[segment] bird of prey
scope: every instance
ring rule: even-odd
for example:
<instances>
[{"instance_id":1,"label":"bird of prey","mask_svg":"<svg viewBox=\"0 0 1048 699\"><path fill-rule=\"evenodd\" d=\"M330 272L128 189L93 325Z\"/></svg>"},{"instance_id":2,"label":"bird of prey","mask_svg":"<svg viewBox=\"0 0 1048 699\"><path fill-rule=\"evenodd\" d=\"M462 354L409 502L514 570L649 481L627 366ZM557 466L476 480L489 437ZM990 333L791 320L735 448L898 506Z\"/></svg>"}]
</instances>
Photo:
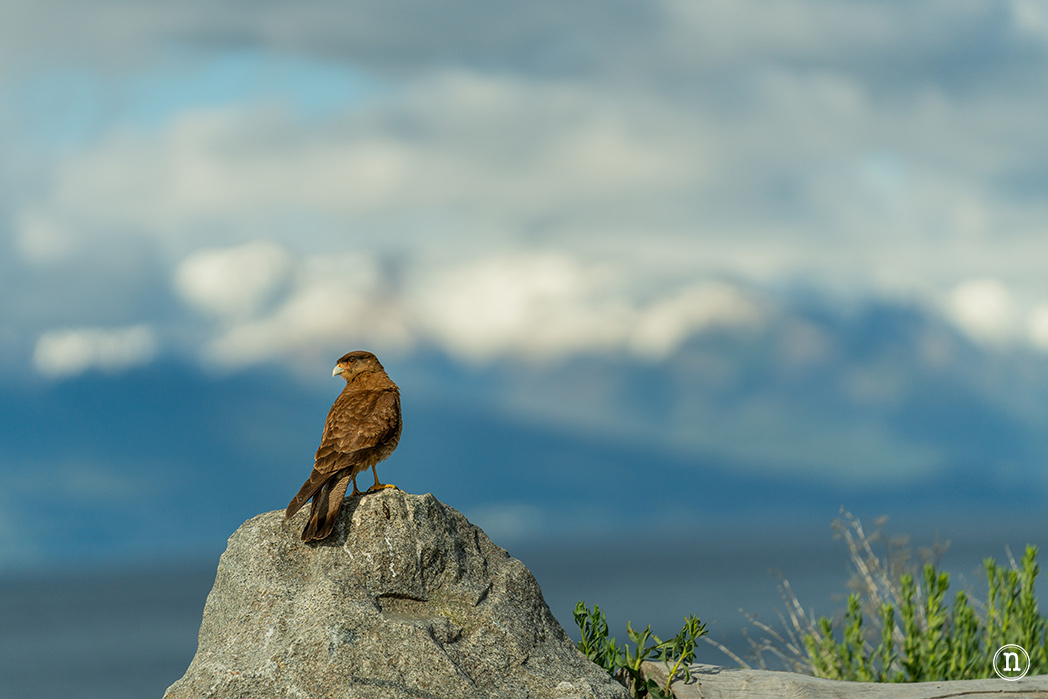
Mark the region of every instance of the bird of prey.
<instances>
[{"instance_id":1,"label":"bird of prey","mask_svg":"<svg viewBox=\"0 0 1048 699\"><path fill-rule=\"evenodd\" d=\"M304 541L325 539L332 532L349 482L353 484L352 496L360 495L356 482L356 475L371 467L376 483L368 489L368 493L395 485L379 483L375 465L391 455L398 444L402 429L399 389L389 377L375 355L365 351L352 351L339 358L331 376L341 375L347 383L329 411L311 475L286 509L286 518L290 519L311 497L312 502L308 520L301 536Z\"/></svg>"}]
</instances>

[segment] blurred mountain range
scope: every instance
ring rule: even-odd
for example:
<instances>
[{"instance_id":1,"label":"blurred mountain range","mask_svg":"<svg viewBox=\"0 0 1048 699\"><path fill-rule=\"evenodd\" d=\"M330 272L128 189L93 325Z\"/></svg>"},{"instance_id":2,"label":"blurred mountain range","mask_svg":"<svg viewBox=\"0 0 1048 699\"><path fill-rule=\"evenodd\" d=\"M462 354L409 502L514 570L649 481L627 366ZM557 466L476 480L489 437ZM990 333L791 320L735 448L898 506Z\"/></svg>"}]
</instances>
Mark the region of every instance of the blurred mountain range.
<instances>
[{"instance_id":1,"label":"blurred mountain range","mask_svg":"<svg viewBox=\"0 0 1048 699\"><path fill-rule=\"evenodd\" d=\"M469 365L427 348L382 359L402 390L406 428L399 450L381 469L382 477L412 492L430 492L470 516L503 545L551 537L601 538L697 528L716 520L757 524L783 517L827 523L842 505L869 514L1031 510L1044 503L1048 360L1032 352L976 344L932 312L890 300L826 307L814 296L775 301L764 295L765 323L705 328L667 357L584 355L543 363L509 360ZM325 377L304 379L274 365L218 375L171 356L121 374L89 373L65 380L9 379L0 397L0 563L5 569L216 553L239 523L259 512L282 508L308 474L326 412L342 385Z\"/></svg>"}]
</instances>

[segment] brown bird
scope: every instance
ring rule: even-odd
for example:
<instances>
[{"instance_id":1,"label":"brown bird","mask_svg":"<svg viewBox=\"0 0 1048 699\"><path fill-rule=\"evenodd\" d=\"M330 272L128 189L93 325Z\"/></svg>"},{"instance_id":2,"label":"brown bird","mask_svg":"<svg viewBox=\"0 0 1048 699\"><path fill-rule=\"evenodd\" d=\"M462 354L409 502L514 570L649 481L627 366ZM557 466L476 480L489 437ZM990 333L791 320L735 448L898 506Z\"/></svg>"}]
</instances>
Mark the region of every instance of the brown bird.
<instances>
[{"instance_id":1,"label":"brown bird","mask_svg":"<svg viewBox=\"0 0 1048 699\"><path fill-rule=\"evenodd\" d=\"M332 533L349 482L353 484L352 496L360 495L356 482L356 475L370 467L375 477L375 484L368 489L368 493L395 485L379 483L375 466L392 454L398 444L402 429L399 389L389 377L375 355L365 351L353 351L340 358L331 376L341 375L346 381L346 385L329 411L311 475L286 509L286 518L290 519L311 497L312 503L309 517L301 536L304 541L323 539Z\"/></svg>"}]
</instances>

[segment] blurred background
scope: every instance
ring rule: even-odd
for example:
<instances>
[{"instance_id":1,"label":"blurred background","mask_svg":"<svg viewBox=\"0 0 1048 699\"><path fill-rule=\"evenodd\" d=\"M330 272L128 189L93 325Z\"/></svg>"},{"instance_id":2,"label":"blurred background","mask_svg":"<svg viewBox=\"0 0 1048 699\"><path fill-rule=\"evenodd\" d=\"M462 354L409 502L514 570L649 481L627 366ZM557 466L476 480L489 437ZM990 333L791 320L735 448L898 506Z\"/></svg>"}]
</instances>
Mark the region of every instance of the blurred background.
<instances>
[{"instance_id":1,"label":"blurred background","mask_svg":"<svg viewBox=\"0 0 1048 699\"><path fill-rule=\"evenodd\" d=\"M410 493L428 492L461 511L534 571L555 614L570 631L575 601L601 604L620 639L627 620L672 635L689 612L709 622L712 637L745 654L743 610L776 624L778 570L815 612L833 614L847 588L847 552L829 527L843 505L870 525L879 515L918 544L952 541L942 565L977 587L979 560L1045 541L1048 437L1048 8L1032 0L631 2L208 2L4 0L0 15L0 696L159 697L192 659L201 612L225 540L247 517L284 507L308 474L326 413L343 384L329 375L336 358L354 348L374 350L403 391L404 439L380 473ZM708 648L703 660L731 664Z\"/></svg>"}]
</instances>

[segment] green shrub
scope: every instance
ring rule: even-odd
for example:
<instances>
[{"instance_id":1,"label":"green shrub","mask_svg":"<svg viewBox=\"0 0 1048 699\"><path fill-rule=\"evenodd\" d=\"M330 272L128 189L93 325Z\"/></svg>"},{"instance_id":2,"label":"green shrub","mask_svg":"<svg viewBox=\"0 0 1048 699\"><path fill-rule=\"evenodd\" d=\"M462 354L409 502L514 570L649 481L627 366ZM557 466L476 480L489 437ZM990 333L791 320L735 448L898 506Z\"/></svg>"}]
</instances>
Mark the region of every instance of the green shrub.
<instances>
[{"instance_id":1,"label":"green shrub","mask_svg":"<svg viewBox=\"0 0 1048 699\"><path fill-rule=\"evenodd\" d=\"M1005 644L1019 644L1030 654L1030 674L1048 673L1048 622L1038 609L1033 585L1039 573L1036 546L1027 546L1021 561L1004 568L991 558L983 560L989 594L983 604L964 591L957 592L950 607L946 602L951 576L929 561L918 571L909 568L910 553L905 541L889 542L889 555L883 559L874 553L872 544L880 539L879 530L868 538L859 520L842 511L844 519L833 523L838 534L846 540L856 574L841 623L806 613L784 578L780 589L786 608L783 634L750 617L751 623L769 635L751 646L759 668L767 669L763 654L769 651L794 671L832 679L875 682L909 682L974 679L994 676L993 656ZM637 631L627 624L628 641L620 646L609 636L605 614L595 605L592 611L580 600L573 615L581 633L580 650L625 685L634 697L672 698L671 683L678 679L689 680L696 641L708 632L698 618L690 615L676 637L664 642L649 629ZM665 688L642 676L640 669L645 660L663 661L669 674ZM705 639L744 667L751 667L723 645Z\"/></svg>"},{"instance_id":2,"label":"green shrub","mask_svg":"<svg viewBox=\"0 0 1048 699\"><path fill-rule=\"evenodd\" d=\"M888 561L874 555L871 544L878 536L867 538L859 521L845 512L845 520L834 524L847 542L857 574L854 584L860 591L849 595L842 621L836 624L826 617L815 618L806 614L784 580L783 597L791 614L784 618L785 637L762 624L756 624L772 636L752 645L760 666L765 667L762 652L772 652L794 670L832 679L861 681L904 682L975 679L994 676L993 656L1002 645L1014 642L1028 651L1031 661L1030 674L1048 672L1048 625L1037 607L1034 583L1040 569L1036 563L1037 547L1028 546L1021 561L1006 569L991 558L983 561L989 591L985 605L958 590L950 607L946 602L951 575L937 570L935 563L926 563L917 575L905 571L908 554L905 548L891 552Z\"/></svg>"},{"instance_id":3,"label":"green shrub","mask_svg":"<svg viewBox=\"0 0 1048 699\"><path fill-rule=\"evenodd\" d=\"M628 641L618 647L615 638L608 638L608 627L605 615L596 604L592 611L580 600L572 612L582 638L577 644L580 651L625 685L635 699L650 697L654 699L669 699L673 696L671 685L677 679L691 680L690 665L694 658L694 650L697 640L708 632L705 626L695 615L689 615L675 638L664 641L652 632L649 624L643 631L634 630L628 621L627 626ZM640 665L647 660L663 662L668 672L668 678L665 687L661 687L652 679L643 677Z\"/></svg>"}]
</instances>

